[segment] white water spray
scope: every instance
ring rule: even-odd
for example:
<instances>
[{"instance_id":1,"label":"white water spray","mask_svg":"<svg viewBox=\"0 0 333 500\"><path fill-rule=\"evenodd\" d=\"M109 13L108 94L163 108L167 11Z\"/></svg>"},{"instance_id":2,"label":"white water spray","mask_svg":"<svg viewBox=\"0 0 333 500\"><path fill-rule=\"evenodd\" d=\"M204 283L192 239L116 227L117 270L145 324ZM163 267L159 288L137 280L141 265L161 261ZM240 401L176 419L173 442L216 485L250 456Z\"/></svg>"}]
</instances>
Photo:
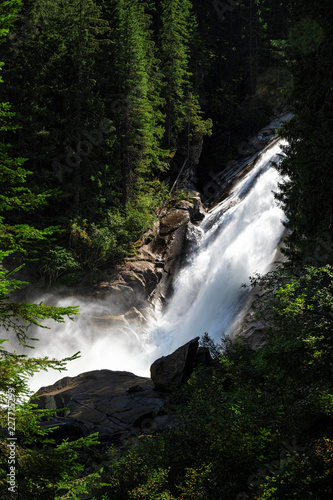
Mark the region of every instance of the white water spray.
<instances>
[{"instance_id":1,"label":"white water spray","mask_svg":"<svg viewBox=\"0 0 333 500\"><path fill-rule=\"evenodd\" d=\"M189 340L206 332L217 342L223 333L230 333L234 321L242 306L245 291L240 288L254 272L264 273L269 269L284 229L282 222L285 214L277 205L273 192L278 190L278 184L281 179L271 162L279 161L282 153L281 147L284 143L280 141L261 155L253 169L235 186L227 199L206 216L200 227L196 231L196 248L189 257L187 266L179 273L175 283L175 291L164 313L158 313L156 322L150 325L145 333L138 333L129 325L121 330L110 327L101 330L89 321L89 316L111 314L112 304L94 299L90 301L82 301L74 298L51 301L53 305L80 305L81 316L74 322L53 326L51 330L42 333L33 355L54 357L59 359L81 350L81 358L68 364L68 370L62 374L55 372L43 372L33 377L32 387L35 391L41 386L51 384L63 376L73 376L86 371L98 369L123 370L133 372L138 375L149 376L149 365L159 356L168 354Z\"/></svg>"},{"instance_id":2,"label":"white water spray","mask_svg":"<svg viewBox=\"0 0 333 500\"><path fill-rule=\"evenodd\" d=\"M231 334L233 323L243 304L242 298L247 293L240 288L254 272L263 273L267 272L273 260L276 249L284 230L282 222L285 214L277 205L273 192L278 190L278 184L281 179L276 169L272 167L272 163L280 159L282 142L280 142L263 154L253 170L249 173L237 184L227 200L214 209L204 220L201 226L201 240L197 250L191 257L190 262L179 275L175 284L175 291L166 311L158 320L158 325L153 337L156 357L172 351L195 336L202 336L206 331L216 342L220 341L222 334Z\"/></svg>"}]
</instances>

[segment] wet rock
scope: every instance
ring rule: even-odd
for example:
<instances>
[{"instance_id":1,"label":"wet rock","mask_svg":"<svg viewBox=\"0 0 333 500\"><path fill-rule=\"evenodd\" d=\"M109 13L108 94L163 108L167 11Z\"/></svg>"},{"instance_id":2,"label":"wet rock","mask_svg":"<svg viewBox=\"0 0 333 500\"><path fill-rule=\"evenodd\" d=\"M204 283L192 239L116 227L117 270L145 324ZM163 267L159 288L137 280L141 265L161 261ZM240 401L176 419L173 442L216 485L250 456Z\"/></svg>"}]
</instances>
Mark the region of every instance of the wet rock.
<instances>
[{"instance_id":1,"label":"wet rock","mask_svg":"<svg viewBox=\"0 0 333 500\"><path fill-rule=\"evenodd\" d=\"M116 311L116 315L121 315L123 314L133 307L135 307L137 302L137 298L134 291L132 287L126 284L124 280L118 278L117 282L103 284L103 289L101 286L95 296L100 299L105 300L111 305L112 311Z\"/></svg>"},{"instance_id":2,"label":"wet rock","mask_svg":"<svg viewBox=\"0 0 333 500\"><path fill-rule=\"evenodd\" d=\"M163 303L172 293L174 280L175 276L183 265L185 261L189 244L188 235L188 228L190 223L190 216L188 210L178 209L171 213L160 221L160 231L156 239L152 245L152 250L157 257L155 265L159 267L163 262L163 271L160 279L152 297L153 301L159 300ZM188 202L184 202L184 207L187 206Z\"/></svg>"},{"instance_id":3,"label":"wet rock","mask_svg":"<svg viewBox=\"0 0 333 500\"><path fill-rule=\"evenodd\" d=\"M198 197L193 198L193 208L190 212L191 220L193 222L198 222L204 219L206 212L202 204L200 196Z\"/></svg>"},{"instance_id":4,"label":"wet rock","mask_svg":"<svg viewBox=\"0 0 333 500\"><path fill-rule=\"evenodd\" d=\"M109 311L104 312L101 318L90 318L93 325L99 328L107 327L109 322L123 331L124 327L123 323L129 320L133 323L136 316L139 320L139 326L142 326L142 317L136 314L131 314L133 308L139 311L145 318L154 317L154 307L158 302L163 304L173 291L174 278L186 261L186 257L190 240L188 236L188 228L204 217L205 212L201 203L199 193L193 191L192 202L184 200L180 202L178 208L166 214L138 241L137 254L127 259L123 265L118 266L109 281L105 281L95 286L91 296L107 301L110 306Z\"/></svg>"},{"instance_id":5,"label":"wet rock","mask_svg":"<svg viewBox=\"0 0 333 500\"><path fill-rule=\"evenodd\" d=\"M183 210L187 210L189 214L191 222L194 223L201 221L205 216L206 213L201 201L201 199L199 193L194 194L196 195L191 196L192 202L186 201L187 200L182 200L177 207L178 209Z\"/></svg>"},{"instance_id":6,"label":"wet rock","mask_svg":"<svg viewBox=\"0 0 333 500\"><path fill-rule=\"evenodd\" d=\"M197 136L192 141L190 145L190 153L191 163L195 166L199 164L199 162L201 155L203 147L203 135L199 134L197 134Z\"/></svg>"},{"instance_id":7,"label":"wet rock","mask_svg":"<svg viewBox=\"0 0 333 500\"><path fill-rule=\"evenodd\" d=\"M126 324L124 316L120 315L121 316L110 315L94 316L92 315L87 318L87 323L92 326L91 327L100 329L104 331L105 330L112 327L115 328L123 328L127 325Z\"/></svg>"},{"instance_id":8,"label":"wet rock","mask_svg":"<svg viewBox=\"0 0 333 500\"><path fill-rule=\"evenodd\" d=\"M124 316L127 321L131 323L132 322L138 323L136 322L144 323L146 322L146 318L145 317L139 310L134 307L133 308L126 312Z\"/></svg>"},{"instance_id":9,"label":"wet rock","mask_svg":"<svg viewBox=\"0 0 333 500\"><path fill-rule=\"evenodd\" d=\"M71 441L79 439L88 435L88 430L86 426L81 422L74 419L68 418L63 417L63 418L52 417L49 421L40 423L43 429L53 429L52 437L58 445L65 439Z\"/></svg>"},{"instance_id":10,"label":"wet rock","mask_svg":"<svg viewBox=\"0 0 333 500\"><path fill-rule=\"evenodd\" d=\"M196 354L198 349L199 337L197 337L179 348L171 354L165 357L161 357L152 364L150 369L152 380L157 388L165 391L169 391L187 381L193 370Z\"/></svg>"},{"instance_id":11,"label":"wet rock","mask_svg":"<svg viewBox=\"0 0 333 500\"><path fill-rule=\"evenodd\" d=\"M177 208L179 210L185 210L189 212L192 210L193 206L193 205L190 201L184 200L182 200L178 203Z\"/></svg>"},{"instance_id":12,"label":"wet rock","mask_svg":"<svg viewBox=\"0 0 333 500\"><path fill-rule=\"evenodd\" d=\"M39 408L56 410L56 415L41 424L43 428L56 428L54 436L57 441L67 438L71 440L98 432L100 441L105 442L119 444L129 437L145 433L159 432L177 423L172 413L172 409L168 392L174 387L184 383L190 376L197 357L199 336L192 340L168 356L158 359L151 367L152 379L138 376L126 371L96 370L84 373L74 377L64 377L51 386L43 387L33 396L32 401L37 403ZM129 315L136 316L139 312L134 309ZM208 353L204 353L205 359Z\"/></svg>"},{"instance_id":13,"label":"wet rock","mask_svg":"<svg viewBox=\"0 0 333 500\"><path fill-rule=\"evenodd\" d=\"M138 276L138 277L144 285L147 298L156 287L159 279L156 271L154 263L138 261L130 265L131 267L132 275Z\"/></svg>"},{"instance_id":14,"label":"wet rock","mask_svg":"<svg viewBox=\"0 0 333 500\"><path fill-rule=\"evenodd\" d=\"M266 344L266 330L263 325L259 322L255 322L244 329L241 336L246 342L249 345L251 349L256 350L262 347Z\"/></svg>"},{"instance_id":15,"label":"wet rock","mask_svg":"<svg viewBox=\"0 0 333 500\"><path fill-rule=\"evenodd\" d=\"M153 382L148 378L137 376L129 372L102 370L96 370L81 374L75 377L65 377L51 386L41 388L33 398L40 408L59 409L58 415L42 425L46 427L60 426L56 433L58 438L64 437L88 435L98 431L100 440L118 443L132 435L143 434L147 429L161 430L172 423L174 419L168 410L169 395L156 389ZM167 415L168 419L163 419L159 417Z\"/></svg>"},{"instance_id":16,"label":"wet rock","mask_svg":"<svg viewBox=\"0 0 333 500\"><path fill-rule=\"evenodd\" d=\"M182 210L176 209L160 220L160 227L159 232L161 236L165 236L175 231L182 226L186 225L190 221L190 217L188 212Z\"/></svg>"}]
</instances>

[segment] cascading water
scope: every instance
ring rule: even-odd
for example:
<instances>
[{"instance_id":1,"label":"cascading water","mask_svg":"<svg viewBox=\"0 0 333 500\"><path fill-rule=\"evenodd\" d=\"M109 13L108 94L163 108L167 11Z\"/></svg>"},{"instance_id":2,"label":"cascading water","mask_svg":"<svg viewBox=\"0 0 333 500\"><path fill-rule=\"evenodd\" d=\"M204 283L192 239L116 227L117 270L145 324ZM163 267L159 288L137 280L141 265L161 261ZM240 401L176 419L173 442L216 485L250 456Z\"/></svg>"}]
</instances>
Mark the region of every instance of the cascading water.
<instances>
[{"instance_id":1,"label":"cascading water","mask_svg":"<svg viewBox=\"0 0 333 500\"><path fill-rule=\"evenodd\" d=\"M278 190L278 184L281 179L276 169L272 167L272 162L277 162L281 158L283 141L279 141L260 156L254 167L232 190L228 198L208 214L198 228L192 228L195 243L187 264L178 275L174 287L174 292L165 311L157 314L156 322L151 322L145 333L139 333L129 326L125 334L110 328L102 332L86 323L85 317L100 308L110 314L110 304L69 299L59 300L56 305L80 305L81 316L77 321L53 326L49 333L43 335L33 355L62 358L80 350L81 358L70 363L64 375L54 372L38 374L32 380L32 389L53 383L62 376L73 376L86 371L96 369L124 370L148 377L150 365L157 357L168 354L189 340L206 332L215 340L219 341L223 333L228 334L243 304L245 292L240 286L248 281L248 277L256 272L263 273L268 270L273 260L277 245L281 238L284 228L282 221L284 217L283 211L277 205L273 192Z\"/></svg>"},{"instance_id":2,"label":"cascading water","mask_svg":"<svg viewBox=\"0 0 333 500\"><path fill-rule=\"evenodd\" d=\"M282 155L281 141L260 157L254 169L243 178L234 188L228 199L217 207L206 217L201 225L198 248L191 256L188 264L179 275L175 284L175 291L166 311L158 320L158 325L153 336L153 344L157 346L155 356L175 349L187 341L206 332L216 341L220 340L223 333L228 334L232 331L233 323L243 304L243 299L247 292L241 290L241 285L248 281L249 276L256 272L263 273L268 270L273 260L276 249L284 230L282 222L285 213L277 206L273 191L277 191L280 177L276 169L272 167L272 162L278 161Z\"/></svg>"}]
</instances>

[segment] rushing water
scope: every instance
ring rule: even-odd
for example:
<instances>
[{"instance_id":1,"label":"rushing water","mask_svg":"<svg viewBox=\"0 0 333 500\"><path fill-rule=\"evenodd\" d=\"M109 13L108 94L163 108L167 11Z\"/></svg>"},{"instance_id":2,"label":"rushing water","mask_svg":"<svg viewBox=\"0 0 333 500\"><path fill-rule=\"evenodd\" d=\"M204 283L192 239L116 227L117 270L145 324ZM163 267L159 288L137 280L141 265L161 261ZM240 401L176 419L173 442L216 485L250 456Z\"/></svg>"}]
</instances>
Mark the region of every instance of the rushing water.
<instances>
[{"instance_id":1,"label":"rushing water","mask_svg":"<svg viewBox=\"0 0 333 500\"><path fill-rule=\"evenodd\" d=\"M76 321L56 326L41 335L35 354L59 358L81 351L81 358L69 364L68 371L61 374L53 372L37 374L32 381L33 389L52 383L63 376L72 376L88 370L99 369L124 370L147 376L151 362L161 355L166 355L189 340L206 332L215 340L219 341L223 333L228 334L242 306L245 292L241 287L254 272L265 273L273 261L277 245L282 235L284 214L277 204L272 191L277 191L280 176L272 164L281 158L281 141L262 154L253 169L235 186L227 199L207 215L199 227L192 227L193 250L188 257L188 263L179 274L175 283L175 290L166 310L157 314L156 322L151 322L145 333L139 333L128 325L127 331L120 332L114 328L98 329L86 319L89 314L112 314L112 304L100 301L82 302L74 298L59 300L56 305L80 305L81 317Z\"/></svg>"},{"instance_id":2,"label":"rushing water","mask_svg":"<svg viewBox=\"0 0 333 500\"><path fill-rule=\"evenodd\" d=\"M215 341L219 341L222 333L229 334L234 321L242 306L245 292L241 287L254 272L265 273L271 264L284 229L282 222L284 215L282 210L277 205L273 192L277 190L278 183L281 179L277 171L270 162L280 160L281 142L262 155L255 167L236 185L228 199L212 211L204 220L200 228L200 239L197 250L191 255L189 264L183 270L175 282L175 291L166 311L158 320L158 325L152 339L152 343L157 346L156 354L171 351L192 338L207 332Z\"/></svg>"}]
</instances>

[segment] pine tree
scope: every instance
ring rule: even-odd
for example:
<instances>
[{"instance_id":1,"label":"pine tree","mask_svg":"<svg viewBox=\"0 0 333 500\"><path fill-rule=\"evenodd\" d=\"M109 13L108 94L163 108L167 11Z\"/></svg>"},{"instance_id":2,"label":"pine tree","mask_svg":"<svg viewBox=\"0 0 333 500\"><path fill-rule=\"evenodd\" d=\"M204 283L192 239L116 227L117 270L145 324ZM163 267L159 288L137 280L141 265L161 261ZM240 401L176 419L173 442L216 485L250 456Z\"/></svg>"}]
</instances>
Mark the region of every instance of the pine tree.
<instances>
[{"instance_id":1,"label":"pine tree","mask_svg":"<svg viewBox=\"0 0 333 500\"><path fill-rule=\"evenodd\" d=\"M332 24L327 13L331 8L330 2L325 1L315 5L311 2L293 1L291 12L291 24L289 34L287 56L289 68L293 78L293 88L290 102L294 117L286 127L285 134L291 145L287 148L287 157L282 163L280 169L286 177L282 185L282 192L277 198L282 201L288 220L287 226L291 232L288 242L290 256L301 259L302 263L323 264L332 259L333 253L331 242L333 233L333 184L331 170L333 155L332 151L333 105L332 83L333 74L331 62L331 56L333 48L333 33Z\"/></svg>"},{"instance_id":2,"label":"pine tree","mask_svg":"<svg viewBox=\"0 0 333 500\"><path fill-rule=\"evenodd\" d=\"M105 180L105 175L109 142L112 138L111 127L107 125L103 103L98 94L98 80L95 65L101 63L101 47L106 45L107 22L101 18L101 10L93 0L72 0L66 1L34 0L25 5L21 15L11 32L7 47L8 61L6 75L8 98L15 103L18 122L21 128L17 149L29 159L29 167L34 173L34 188L42 190L57 186L63 191L57 198L55 212L66 219L70 215L90 216L99 209L100 200L112 196L105 181L104 193L101 193L101 179Z\"/></svg>"},{"instance_id":3,"label":"pine tree","mask_svg":"<svg viewBox=\"0 0 333 500\"><path fill-rule=\"evenodd\" d=\"M113 64L114 77L110 83L112 100L108 101L112 112L111 116L116 128L117 141L115 145L115 159L121 174L122 196L122 204L126 205L134 194L144 186L144 182L151 177L152 172L158 172L161 167L162 153L160 149L160 141L163 134L162 122L163 118L160 109L161 100L158 85L158 62L152 34L151 17L145 10L145 5L139 1L119 0L109 7L108 13L112 29L113 45L111 53Z\"/></svg>"},{"instance_id":4,"label":"pine tree","mask_svg":"<svg viewBox=\"0 0 333 500\"><path fill-rule=\"evenodd\" d=\"M51 431L40 428L41 420L52 416L55 412L48 410L39 410L25 399L31 394L28 383L29 377L37 371L50 369L65 370L66 362L76 358L78 353L61 361L47 358L35 358L17 354L6 346L7 339L1 338L0 343L0 496L5 500L19 496L25 499L40 498L54 498L55 486L61 479L75 478L83 468L77 461L78 449L96 444L96 436L91 436L72 443L62 443L57 446L52 438ZM66 316L72 319L78 311L76 307L55 307L38 304L21 303L13 300L13 293L27 284L14 277L15 269L10 272L5 269L6 260L24 256L25 261L32 250L38 250L38 243L54 230L52 228L41 231L24 222L26 213L45 203L47 196L43 194L35 195L25 185L25 180L28 173L24 168L25 159L13 157L10 153L10 146L1 140L0 146L0 323L2 334L12 340L16 338L24 346L32 346L35 339L31 338L30 329L33 325L45 328L40 321L48 318L62 323ZM8 29L18 12L20 2L10 0L0 5L0 38L7 34ZM7 102L0 102L0 136L9 131L14 132L15 128L11 123L13 115ZM12 212L23 212L20 224L11 223Z\"/></svg>"},{"instance_id":5,"label":"pine tree","mask_svg":"<svg viewBox=\"0 0 333 500\"><path fill-rule=\"evenodd\" d=\"M190 53L190 45L194 29L196 25L195 19L193 15L191 1L169 0L171 1L161 1L160 6L160 30L158 36L160 48L161 68L164 79L164 89L163 94L165 98L165 140L168 147L176 145L182 132L185 130L187 122L186 117L186 106L191 88L191 74L189 69Z\"/></svg>"},{"instance_id":6,"label":"pine tree","mask_svg":"<svg viewBox=\"0 0 333 500\"><path fill-rule=\"evenodd\" d=\"M77 312L77 307L57 308L34 304L23 304L10 302L9 294L25 283L11 278L15 271L8 272L5 268L5 263L9 257L26 261L32 258L39 249L39 246L43 241L58 228L52 227L41 230L26 223L23 214L19 224L12 223L12 212L19 212L27 213L33 211L41 205L45 204L49 195L47 193L35 194L25 185L26 178L29 173L24 167L25 159L21 158L14 158L10 153L10 146L1 141L0 146L0 288L0 323L5 330L12 330L25 346L28 338L27 331L32 324L39 325L39 320L49 317L57 321L62 321L63 315L71 316ZM9 103L0 103L1 114L0 133L16 129L10 124L14 114L10 109ZM0 7L0 27L7 24L6 8L13 15L19 6L19 2L11 1ZM22 320L22 324L15 322L18 318ZM2 29L2 36L7 33Z\"/></svg>"}]
</instances>

